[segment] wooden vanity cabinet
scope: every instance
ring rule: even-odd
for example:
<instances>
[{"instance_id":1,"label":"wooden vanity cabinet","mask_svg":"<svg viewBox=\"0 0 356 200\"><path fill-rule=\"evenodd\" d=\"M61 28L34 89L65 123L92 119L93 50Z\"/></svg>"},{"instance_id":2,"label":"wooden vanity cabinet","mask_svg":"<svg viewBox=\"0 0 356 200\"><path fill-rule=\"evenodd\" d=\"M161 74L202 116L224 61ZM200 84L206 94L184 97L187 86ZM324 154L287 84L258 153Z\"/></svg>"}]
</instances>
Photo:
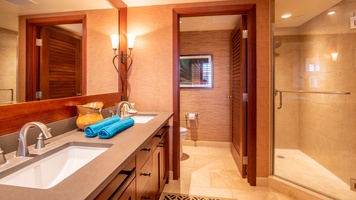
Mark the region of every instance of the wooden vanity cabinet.
<instances>
[{"instance_id":1,"label":"wooden vanity cabinet","mask_svg":"<svg viewBox=\"0 0 356 200\"><path fill-rule=\"evenodd\" d=\"M153 138L156 148L152 155L153 159L153 168L155 169L153 172L152 179L152 185L154 192L154 199L159 199L160 196L163 190L164 186L168 180L168 171L169 173L168 164L169 164L168 157L169 152L168 143L168 128L160 132Z\"/></svg>"},{"instance_id":2,"label":"wooden vanity cabinet","mask_svg":"<svg viewBox=\"0 0 356 200\"><path fill-rule=\"evenodd\" d=\"M142 200L152 200L159 199L165 184L168 180L169 162L168 134L169 126L165 126L159 130L155 136L136 154L134 159L127 164L122 171L119 172L116 176L101 192L95 199L101 200L106 199L135 200L135 199Z\"/></svg>"},{"instance_id":3,"label":"wooden vanity cabinet","mask_svg":"<svg viewBox=\"0 0 356 200\"><path fill-rule=\"evenodd\" d=\"M124 169L119 172L115 177L99 194L95 199L100 200L109 200L107 199L114 200L120 199L123 200L136 199L136 193L135 172L135 159L132 159L124 168Z\"/></svg>"},{"instance_id":4,"label":"wooden vanity cabinet","mask_svg":"<svg viewBox=\"0 0 356 200\"><path fill-rule=\"evenodd\" d=\"M136 157L137 169L136 178L137 190L136 197L141 200L146 199L152 199L150 200L158 199L163 190L164 186L168 179L168 166L169 162L168 157L168 133L169 127L165 126L159 131L143 149L138 153ZM138 163L141 163L144 162L140 170L138 167L140 167ZM146 155L149 154L149 157ZM150 149L150 151L147 150Z\"/></svg>"}]
</instances>

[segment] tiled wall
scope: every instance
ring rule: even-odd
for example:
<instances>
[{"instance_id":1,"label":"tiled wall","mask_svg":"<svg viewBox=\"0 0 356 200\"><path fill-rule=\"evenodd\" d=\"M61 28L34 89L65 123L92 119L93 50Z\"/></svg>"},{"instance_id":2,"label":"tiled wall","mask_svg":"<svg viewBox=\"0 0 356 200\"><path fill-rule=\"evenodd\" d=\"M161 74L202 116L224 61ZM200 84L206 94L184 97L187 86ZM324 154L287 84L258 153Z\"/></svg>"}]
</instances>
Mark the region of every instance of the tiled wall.
<instances>
[{"instance_id":1,"label":"tiled wall","mask_svg":"<svg viewBox=\"0 0 356 200\"><path fill-rule=\"evenodd\" d=\"M213 88L200 89L196 88L180 88L180 107L181 111L180 116L180 122L182 127L187 127L185 113L198 113L199 127L198 129L188 129L189 133L187 139L191 139L203 141L231 142L230 101L227 96L230 92L230 37L231 31L199 31L195 32L180 32L180 55L201 54L212 54L213 60ZM188 128L191 122L188 118Z\"/></svg>"},{"instance_id":2,"label":"tiled wall","mask_svg":"<svg viewBox=\"0 0 356 200\"><path fill-rule=\"evenodd\" d=\"M12 31L5 29L0 28L0 89L13 89L13 97L16 102L16 98L17 86L16 87L17 80L17 46L18 42L17 40L18 36L17 32ZM11 102L11 92L8 90L4 91L0 90L0 102Z\"/></svg>"},{"instance_id":3,"label":"tiled wall","mask_svg":"<svg viewBox=\"0 0 356 200\"><path fill-rule=\"evenodd\" d=\"M299 59L300 45L299 36L295 35L288 36L276 36L275 39L276 43L280 42L281 46L276 49L274 54L275 56L275 88L278 90L299 90ZM299 149L299 102L298 95L287 93L282 93L282 104L280 109L275 109L275 131L276 135L275 140L275 148L292 149ZM275 100L275 106L280 107L280 93L276 93Z\"/></svg>"},{"instance_id":4,"label":"tiled wall","mask_svg":"<svg viewBox=\"0 0 356 200\"><path fill-rule=\"evenodd\" d=\"M300 39L299 62L299 69L298 78L289 71L283 71L280 75L292 78L299 83L301 90L312 91L344 91L351 92L351 95L310 94L298 95L299 103L299 113L297 110L291 111L284 116L291 116L288 123L299 123L299 148L305 153L324 166L348 184L351 177L355 178L356 164L356 125L355 121L356 117L356 89L355 76L356 72L355 53L356 30L350 30L349 23L349 19L353 14L356 2L351 0L344 0L333 8L338 12L334 15L328 16L325 12L299 27ZM312 62L320 66L318 70L307 69ZM338 51L338 57L336 61L331 60L331 52ZM288 109L290 102L295 102L291 99L285 104L283 109ZM286 130L277 137L284 137L289 134ZM294 121L292 117L299 114L299 121ZM289 55L295 53L293 52L283 52ZM283 39L291 38L291 36L287 36Z\"/></svg>"}]
</instances>

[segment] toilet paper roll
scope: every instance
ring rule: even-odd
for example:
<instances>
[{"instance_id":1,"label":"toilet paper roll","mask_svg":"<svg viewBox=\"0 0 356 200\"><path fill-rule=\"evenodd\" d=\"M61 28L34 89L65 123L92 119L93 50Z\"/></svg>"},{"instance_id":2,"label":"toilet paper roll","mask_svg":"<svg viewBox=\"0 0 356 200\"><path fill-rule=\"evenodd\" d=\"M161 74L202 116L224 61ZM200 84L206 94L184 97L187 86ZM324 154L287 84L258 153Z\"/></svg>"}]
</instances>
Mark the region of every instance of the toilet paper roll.
<instances>
[{"instance_id":1,"label":"toilet paper roll","mask_svg":"<svg viewBox=\"0 0 356 200\"><path fill-rule=\"evenodd\" d=\"M195 120L196 118L196 114L194 113L189 113L188 115L188 119L191 120Z\"/></svg>"}]
</instances>

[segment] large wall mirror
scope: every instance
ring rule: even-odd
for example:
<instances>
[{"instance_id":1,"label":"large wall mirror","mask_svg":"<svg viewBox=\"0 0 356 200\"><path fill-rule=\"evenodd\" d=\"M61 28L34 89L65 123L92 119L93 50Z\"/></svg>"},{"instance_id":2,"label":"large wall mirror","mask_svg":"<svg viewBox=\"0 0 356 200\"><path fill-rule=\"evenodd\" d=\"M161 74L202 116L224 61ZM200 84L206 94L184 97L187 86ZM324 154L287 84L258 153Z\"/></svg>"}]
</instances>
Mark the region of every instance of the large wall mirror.
<instances>
[{"instance_id":1,"label":"large wall mirror","mask_svg":"<svg viewBox=\"0 0 356 200\"><path fill-rule=\"evenodd\" d=\"M85 0L66 0L58 1L36 0L37 5L30 1L19 1L22 5L15 5L12 1L2 0L0 4L0 105L45 99L51 99L72 96L91 95L118 92L118 75L112 65L113 52L109 35L118 33L118 11L106 0L98 0L94 2L89 2ZM54 45L43 40L37 42L34 38L49 34L58 36L58 32L65 34L66 41L72 41L67 44L56 44L56 47L47 45ZM63 62L74 63L70 70ZM61 49L66 49L66 52L57 52ZM35 47L41 43L42 47ZM48 54L39 54L43 51ZM70 54L71 58L65 57ZM73 39L68 39L69 35ZM76 24L71 26L67 24ZM46 66L42 65L47 62Z\"/></svg>"}]
</instances>

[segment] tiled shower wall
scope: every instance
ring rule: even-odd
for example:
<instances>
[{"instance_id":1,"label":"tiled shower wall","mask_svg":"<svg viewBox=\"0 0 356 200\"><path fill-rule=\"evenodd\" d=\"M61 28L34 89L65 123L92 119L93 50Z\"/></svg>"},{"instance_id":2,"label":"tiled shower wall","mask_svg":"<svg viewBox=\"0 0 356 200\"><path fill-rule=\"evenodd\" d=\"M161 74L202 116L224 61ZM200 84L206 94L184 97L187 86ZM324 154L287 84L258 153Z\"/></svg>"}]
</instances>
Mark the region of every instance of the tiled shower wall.
<instances>
[{"instance_id":1,"label":"tiled shower wall","mask_svg":"<svg viewBox=\"0 0 356 200\"><path fill-rule=\"evenodd\" d=\"M180 55L199 54L212 54L213 58L213 88L200 89L194 88L180 88L180 123L182 127L187 127L185 115L187 113L198 113L199 127L196 132L190 131L187 138L202 141L231 142L230 115L230 101L227 97L230 90L230 37L231 31L204 31L200 32L180 32Z\"/></svg>"},{"instance_id":2,"label":"tiled shower wall","mask_svg":"<svg viewBox=\"0 0 356 200\"><path fill-rule=\"evenodd\" d=\"M16 102L16 93L17 89L16 85L17 79L17 50L18 39L17 32L1 28L0 29L0 85L0 89L13 89L14 94L13 97ZM11 101L11 95L10 91L0 91L0 102L7 102Z\"/></svg>"},{"instance_id":3,"label":"tiled shower wall","mask_svg":"<svg viewBox=\"0 0 356 200\"><path fill-rule=\"evenodd\" d=\"M335 15L329 16L324 12L298 28L299 36L279 36L280 40L286 41L276 52L283 50L283 45L291 45L290 38L294 37L299 38L300 43L299 52L294 49L290 52L284 51L280 53L288 56L292 54L299 57L299 73L290 74L292 69L286 70L280 70L275 77L282 76L289 78L293 78L295 82L299 83L300 90L309 91L314 91L351 92L351 95L314 94L292 95L285 95L283 99L285 102L281 111L276 110L276 115L280 112L286 112L276 118L278 124L283 122L297 124L298 129L291 131L285 128L280 130L276 127L276 146L277 148L289 145L290 144L281 144L286 136L291 142L295 136L295 131L299 132L297 139L299 149L308 155L328 169L348 184L351 177L355 178L356 164L356 150L355 146L356 142L356 87L355 78L356 70L355 53L356 30L350 30L349 23L349 18L353 16L353 12L352 8L356 8L356 2L351 0L345 0L333 7L337 12ZM294 89L291 82L286 83L276 77L276 86L287 84ZM331 52L338 51L338 57L336 61L331 60ZM278 71L278 65L284 62L277 62L278 56L276 57L276 71ZM317 68L309 68L310 64L314 64ZM298 115L300 120L295 121L294 117ZM293 129L294 125L288 128Z\"/></svg>"}]
</instances>

